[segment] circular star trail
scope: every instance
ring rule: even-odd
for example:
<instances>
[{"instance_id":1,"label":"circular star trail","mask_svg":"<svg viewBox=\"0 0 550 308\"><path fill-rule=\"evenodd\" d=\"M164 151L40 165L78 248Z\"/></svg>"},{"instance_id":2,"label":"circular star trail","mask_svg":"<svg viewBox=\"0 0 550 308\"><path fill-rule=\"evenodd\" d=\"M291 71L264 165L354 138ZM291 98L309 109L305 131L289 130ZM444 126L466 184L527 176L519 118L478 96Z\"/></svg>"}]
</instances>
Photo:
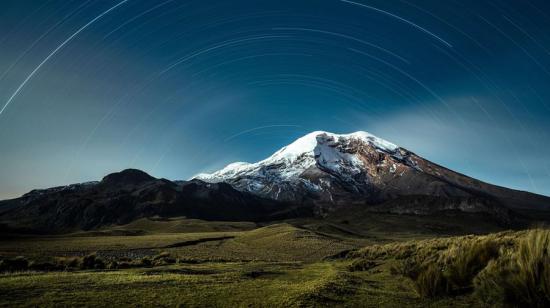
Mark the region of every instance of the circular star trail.
<instances>
[{"instance_id":1,"label":"circular star trail","mask_svg":"<svg viewBox=\"0 0 550 308\"><path fill-rule=\"evenodd\" d=\"M550 191L550 52L550 3L542 0L511 1L384 1L378 0L262 1L98 0L80 1L24 1L6 0L0 6L0 199L15 197L31 189L98 179L107 173L133 167L170 179L186 179L200 172L212 171L234 161L256 161L312 130L323 130L341 133L364 130L409 149L433 161L463 173L492 183L549 195Z\"/></svg>"}]
</instances>

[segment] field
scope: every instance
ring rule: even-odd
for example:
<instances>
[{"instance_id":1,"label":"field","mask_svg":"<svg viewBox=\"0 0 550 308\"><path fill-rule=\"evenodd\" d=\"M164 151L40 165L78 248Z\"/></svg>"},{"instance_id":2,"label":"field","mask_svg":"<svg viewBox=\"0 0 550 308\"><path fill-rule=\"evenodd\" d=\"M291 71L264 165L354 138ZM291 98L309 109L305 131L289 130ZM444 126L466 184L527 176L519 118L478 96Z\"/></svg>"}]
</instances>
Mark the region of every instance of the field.
<instances>
[{"instance_id":1,"label":"field","mask_svg":"<svg viewBox=\"0 0 550 308\"><path fill-rule=\"evenodd\" d=\"M380 215L363 224L356 224L353 217L339 217L327 220L296 220L263 225L239 222L234 223L176 219L166 220L144 219L125 226L118 226L96 231L54 236L5 236L0 242L1 268L0 281L0 305L8 307L27 306L139 306L278 307L311 307L334 306L359 307L427 307L460 306L469 307L506 304L497 291L491 293L490 282L503 278L498 269L512 266L511 260L516 260L515 252L535 246L550 250L549 232L545 230L513 231L489 230L490 235L456 236L457 229L433 228L433 223L412 218ZM542 265L542 274L533 279L542 284L550 282L548 265ZM403 229L389 232L382 227L393 223L401 220ZM540 300L537 305L544 308L544 289L530 297ZM457 251L468 252L470 257L459 259ZM530 270L538 259L531 262L523 270ZM539 257L549 261L547 251Z\"/></svg>"}]
</instances>

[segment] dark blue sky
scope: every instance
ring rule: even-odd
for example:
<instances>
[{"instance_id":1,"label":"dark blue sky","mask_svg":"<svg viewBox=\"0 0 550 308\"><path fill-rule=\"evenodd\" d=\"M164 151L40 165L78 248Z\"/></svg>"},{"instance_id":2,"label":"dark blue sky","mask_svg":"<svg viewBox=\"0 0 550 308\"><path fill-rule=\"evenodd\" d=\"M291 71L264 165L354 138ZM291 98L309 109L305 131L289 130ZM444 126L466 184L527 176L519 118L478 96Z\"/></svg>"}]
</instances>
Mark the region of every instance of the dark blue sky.
<instances>
[{"instance_id":1,"label":"dark blue sky","mask_svg":"<svg viewBox=\"0 0 550 308\"><path fill-rule=\"evenodd\" d=\"M98 179L107 173L130 167L140 168L158 177L183 180L199 172L215 170L233 161L258 161L300 136L317 129L341 133L364 130L413 151L437 163L482 180L514 188L550 195L550 2L545 0L473 1L322 0L254 1L49 0L2 0L0 8L0 198L15 197L31 189Z\"/></svg>"}]
</instances>

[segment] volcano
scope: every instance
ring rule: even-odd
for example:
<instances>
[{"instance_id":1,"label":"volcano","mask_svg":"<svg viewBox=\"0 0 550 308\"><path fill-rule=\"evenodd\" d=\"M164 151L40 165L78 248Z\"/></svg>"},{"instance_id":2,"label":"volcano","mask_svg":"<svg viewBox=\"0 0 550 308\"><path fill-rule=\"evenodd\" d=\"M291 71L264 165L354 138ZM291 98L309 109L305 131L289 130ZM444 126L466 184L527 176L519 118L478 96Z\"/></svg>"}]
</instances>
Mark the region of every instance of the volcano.
<instances>
[{"instance_id":1,"label":"volcano","mask_svg":"<svg viewBox=\"0 0 550 308\"><path fill-rule=\"evenodd\" d=\"M335 213L351 213L355 211L404 215L436 216L445 213L459 213L486 216L499 225L512 226L519 219L525 220L521 213L525 211L548 211L550 204L550 198L543 196L492 185L453 171L429 161L403 148L365 132L340 134L318 131L301 137L264 160L254 163L234 163L212 174L201 174L188 181L173 181L155 178L140 170L129 169L105 176L101 181L77 184L32 191L16 199L0 201L0 229L36 232L63 232L98 229L105 226L126 224L138 219L150 217L185 217L205 220L270 222L303 217L325 218Z\"/></svg>"},{"instance_id":2,"label":"volcano","mask_svg":"<svg viewBox=\"0 0 550 308\"><path fill-rule=\"evenodd\" d=\"M302 137L282 148L266 159L255 163L233 163L222 169L210 174L200 174L195 178L212 183L226 182L238 190L248 192L262 197L287 202L315 204L319 212L327 211L351 205L377 206L381 210L388 210L405 213L424 212L430 210L455 209L465 211L476 211L500 207L520 209L550 209L550 198L530 193L492 185L453 171L423 158L408 150L363 131L347 134L337 134L321 131L316 131ZM388 203L385 208L379 205Z\"/></svg>"}]
</instances>

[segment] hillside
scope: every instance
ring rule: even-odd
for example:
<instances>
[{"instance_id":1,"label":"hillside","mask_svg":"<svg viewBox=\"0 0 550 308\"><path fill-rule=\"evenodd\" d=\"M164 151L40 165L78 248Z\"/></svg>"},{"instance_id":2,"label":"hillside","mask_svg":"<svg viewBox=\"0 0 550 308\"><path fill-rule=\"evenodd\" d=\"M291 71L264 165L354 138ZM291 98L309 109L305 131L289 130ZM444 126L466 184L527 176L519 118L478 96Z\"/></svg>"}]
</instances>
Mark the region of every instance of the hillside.
<instances>
[{"instance_id":1,"label":"hillside","mask_svg":"<svg viewBox=\"0 0 550 308\"><path fill-rule=\"evenodd\" d=\"M43 232L48 233L71 232L79 230L89 230L113 224L126 224L144 217L175 217L182 216L210 220L241 221L256 221L267 220L278 214L284 217L288 208L274 201L268 200L235 190L228 184L211 184L197 180L181 182L174 182L163 179L156 179L139 170L130 169L108 175L99 182L86 183L32 191L19 198L0 202L0 225L6 232Z\"/></svg>"}]
</instances>

